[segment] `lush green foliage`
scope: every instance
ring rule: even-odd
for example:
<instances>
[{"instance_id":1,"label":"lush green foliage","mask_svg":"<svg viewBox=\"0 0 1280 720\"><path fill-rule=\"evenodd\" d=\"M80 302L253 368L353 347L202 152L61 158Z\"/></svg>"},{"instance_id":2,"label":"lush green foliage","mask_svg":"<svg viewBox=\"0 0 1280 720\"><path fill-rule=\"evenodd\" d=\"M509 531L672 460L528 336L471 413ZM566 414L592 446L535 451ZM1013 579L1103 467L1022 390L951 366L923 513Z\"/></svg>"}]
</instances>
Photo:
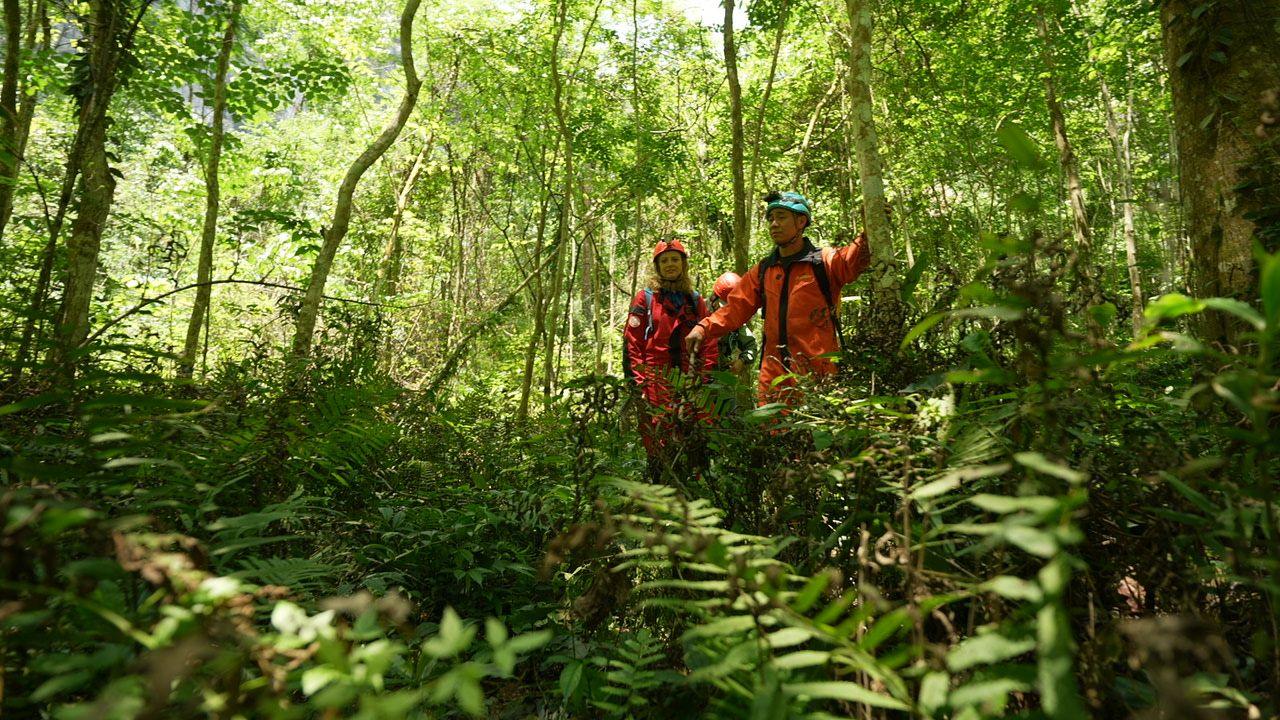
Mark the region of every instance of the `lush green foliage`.
<instances>
[{"instance_id":1,"label":"lush green foliage","mask_svg":"<svg viewBox=\"0 0 1280 720\"><path fill-rule=\"evenodd\" d=\"M1280 712L1280 526L1275 497L1280 389L1280 261L1276 207L1253 214L1257 297L1196 297L1186 288L1195 263L1184 227L1159 3L926 0L874 3L874 105L863 109L879 129L902 314L887 334L865 279L844 289L848 341L837 376L803 384L803 402L752 408L752 389L725 371L706 386L722 414L679 419L669 463L648 464L637 433L646 405L621 374L619 332L656 240L680 234L692 251L693 284L704 292L733 261L732 139L719 30L668 0L424 3L412 31L422 94L399 139L359 181L350 229L332 265L314 350L298 354L289 344L344 174L393 112L404 85L395 23L402 6L381 0L36 3L21 3L18 101L29 104L29 133L20 144L3 107L0 166L18 159L11 216L0 227L0 715L61 718L721 717L725 718L1270 717ZM841 245L866 225L845 14L859 2L753 0L736 17L750 191L792 186L815 200L814 240ZM85 104L103 81L86 34L106 3L137 19L110 104L106 156L116 186L93 266L88 341L59 358L60 298L71 284L69 224L89 207L78 155ZM231 42L211 290L192 379L177 370L192 311L213 151L217 56ZM1073 145L1084 198L1071 195L1049 117L1057 110ZM1183 58L1226 65L1233 40L1219 33ZM1236 119L1276 158L1275 114ZM1232 338L1197 336L1204 317L1227 318ZM1206 27L1222 8L1208 0L1189 13ZM771 241L754 218L750 250L763 255ZM1092 239L1081 241L1077 198Z\"/></svg>"}]
</instances>

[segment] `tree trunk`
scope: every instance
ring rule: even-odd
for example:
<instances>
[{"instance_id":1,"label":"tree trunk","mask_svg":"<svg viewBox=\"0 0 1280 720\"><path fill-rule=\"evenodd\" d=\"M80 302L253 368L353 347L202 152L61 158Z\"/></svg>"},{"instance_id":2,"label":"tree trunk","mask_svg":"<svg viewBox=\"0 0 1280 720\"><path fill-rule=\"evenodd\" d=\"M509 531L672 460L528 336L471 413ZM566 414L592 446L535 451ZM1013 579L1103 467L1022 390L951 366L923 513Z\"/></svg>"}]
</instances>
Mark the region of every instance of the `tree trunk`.
<instances>
[{"instance_id":1,"label":"tree trunk","mask_svg":"<svg viewBox=\"0 0 1280 720\"><path fill-rule=\"evenodd\" d=\"M201 333L210 304L212 287L207 283L212 279L213 253L216 236L220 199L219 170L225 130L226 88L231 54L234 46L236 27L244 0L232 0L222 41L216 61L214 83L213 114L209 149L205 164L206 202L197 272L197 283L201 283L197 290L188 324L184 347L179 363L177 374L178 378L189 379L192 375L197 351L200 347Z\"/></svg>"},{"instance_id":2,"label":"tree trunk","mask_svg":"<svg viewBox=\"0 0 1280 720\"><path fill-rule=\"evenodd\" d=\"M1052 134L1059 152L1060 165L1067 182L1068 198L1072 216L1072 231L1076 246L1076 272L1082 287L1082 293L1087 307L1098 306L1103 302L1094 264L1091 229L1088 220L1083 189L1078 162L1068 135L1064 112L1058 96L1053 41L1042 7L1036 7L1036 25L1042 41L1041 52L1045 68L1044 79L1047 106L1050 117ZM1091 342L1097 344L1102 341L1104 330L1090 313L1086 313L1086 323Z\"/></svg>"},{"instance_id":3,"label":"tree trunk","mask_svg":"<svg viewBox=\"0 0 1280 720\"><path fill-rule=\"evenodd\" d=\"M548 307L541 275L530 268L534 299L535 325L525 352L520 405L518 410L517 419L522 422L528 418L529 402L531 395L537 349L545 331L546 315ZM544 248L547 215L551 197L548 192L540 205L533 266L538 267Z\"/></svg>"},{"instance_id":4,"label":"tree trunk","mask_svg":"<svg viewBox=\"0 0 1280 720\"><path fill-rule=\"evenodd\" d=\"M756 115L752 135L752 147L748 178L746 197L754 199L756 195L756 183L760 160L760 153L762 142L764 118L768 105L776 75L781 46L789 16L789 0L781 0L779 11L778 26L775 34L769 72L759 108Z\"/></svg>"},{"instance_id":5,"label":"tree trunk","mask_svg":"<svg viewBox=\"0 0 1280 720\"><path fill-rule=\"evenodd\" d=\"M0 246L3 246L3 233L12 209L12 201L19 168L18 127L19 122L18 107L18 80L22 47L22 36L21 10L19 0L3 0L6 45L3 80L0 84Z\"/></svg>"},{"instance_id":6,"label":"tree trunk","mask_svg":"<svg viewBox=\"0 0 1280 720\"><path fill-rule=\"evenodd\" d=\"M557 24L551 50L550 64L553 86L553 108L564 152L564 170L561 201L559 209L553 278L549 295L546 300L549 305L545 328L546 340L543 373L543 386L544 400L549 403L555 380L556 343L559 328L558 299L562 290L566 267L574 258L568 254L575 181L573 134L568 125L571 99L566 92L560 72L559 51L567 25L567 0L560 0L557 4Z\"/></svg>"},{"instance_id":7,"label":"tree trunk","mask_svg":"<svg viewBox=\"0 0 1280 720\"><path fill-rule=\"evenodd\" d=\"M1280 0L1228 0L1208 4L1193 0L1165 0L1161 10L1165 56L1170 75L1180 174L1180 189L1190 241L1189 290L1196 297L1228 297L1251 303L1257 299L1257 278L1251 253L1255 238L1273 252L1280 238L1274 211L1280 200L1274 179L1280 172L1275 156L1277 126L1264 124L1261 117L1268 112L1274 122L1280 78ZM1202 339L1235 344L1246 327L1227 320L1222 312L1197 315L1198 331ZM1254 220L1269 217L1260 226Z\"/></svg>"},{"instance_id":8,"label":"tree trunk","mask_svg":"<svg viewBox=\"0 0 1280 720\"><path fill-rule=\"evenodd\" d=\"M750 230L747 214L747 202L744 175L744 141L741 93L737 67L737 54L734 37L733 22L734 0L724 0L723 51L729 89L731 127L731 166L734 198L733 227L734 237L733 248L735 271L743 274L749 266L750 244Z\"/></svg>"},{"instance_id":9,"label":"tree trunk","mask_svg":"<svg viewBox=\"0 0 1280 720\"><path fill-rule=\"evenodd\" d=\"M416 103L421 84L414 65L413 48L413 24L421 0L406 0L401 16L399 38L402 64L405 77L405 92L395 116L389 121L380 134L353 163L347 172L339 188L332 221L324 234L324 241L316 261L299 314L292 350L295 357L307 357L310 353L325 285L337 250L345 236L349 226L355 189L365 171L380 158L396 139L406 123Z\"/></svg>"},{"instance_id":10,"label":"tree trunk","mask_svg":"<svg viewBox=\"0 0 1280 720\"><path fill-rule=\"evenodd\" d=\"M389 235L382 254L381 268L374 292L376 298L394 297L399 291L399 281L402 268L403 247L399 232L410 196L423 169L425 160L432 150L434 135L426 142L415 158L398 192Z\"/></svg>"},{"instance_id":11,"label":"tree trunk","mask_svg":"<svg viewBox=\"0 0 1280 720\"><path fill-rule=\"evenodd\" d=\"M1134 337L1140 333L1143 325L1144 296L1139 271L1135 227L1134 205L1135 201L1132 180L1132 164L1130 146L1133 124L1133 98L1130 92L1126 105L1125 125L1123 132L1116 117L1113 98L1107 84L1104 79L1101 83L1102 99L1105 111L1106 129L1116 160L1116 188L1121 196L1120 202L1123 221L1123 234L1126 251L1126 262L1132 295L1132 307L1131 318Z\"/></svg>"},{"instance_id":12,"label":"tree trunk","mask_svg":"<svg viewBox=\"0 0 1280 720\"><path fill-rule=\"evenodd\" d=\"M79 207L68 241L68 262L58 332L58 342L52 354L56 371L68 378L74 375L76 362L74 354L88 333L89 313L97 271L102 234L114 198L115 182L106 153L107 115L111 100L118 86L121 60L149 3L145 1L132 22L123 12L128 6L120 0L92 0L84 27L88 65L87 86L79 104L77 142L83 153L79 171L81 177ZM66 175L74 182L76 151L74 146Z\"/></svg>"},{"instance_id":13,"label":"tree trunk","mask_svg":"<svg viewBox=\"0 0 1280 720\"><path fill-rule=\"evenodd\" d=\"M850 105L849 111L863 204L864 224L872 257L871 275L872 293L872 336L884 344L895 348L903 332L903 310L900 300L900 275L887 217L882 163L874 120L871 88L872 14L868 0L846 0L846 9L850 26L847 90Z\"/></svg>"}]
</instances>

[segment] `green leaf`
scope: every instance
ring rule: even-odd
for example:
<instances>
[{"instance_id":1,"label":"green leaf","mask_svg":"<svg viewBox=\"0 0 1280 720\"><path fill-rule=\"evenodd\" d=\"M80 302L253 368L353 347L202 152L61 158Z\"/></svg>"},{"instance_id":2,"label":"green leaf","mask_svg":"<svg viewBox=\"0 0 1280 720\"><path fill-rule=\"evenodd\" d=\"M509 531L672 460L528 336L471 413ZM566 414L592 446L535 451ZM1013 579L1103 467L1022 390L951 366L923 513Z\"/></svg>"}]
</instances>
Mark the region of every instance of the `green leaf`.
<instances>
[{"instance_id":1,"label":"green leaf","mask_svg":"<svg viewBox=\"0 0 1280 720\"><path fill-rule=\"evenodd\" d=\"M1010 600L1020 600L1037 603L1043 599L1043 593L1038 585L1022 578L1004 575L995 577L979 586L978 590L992 592Z\"/></svg>"},{"instance_id":2,"label":"green leaf","mask_svg":"<svg viewBox=\"0 0 1280 720\"><path fill-rule=\"evenodd\" d=\"M1266 328L1266 323L1262 316L1251 306L1241 301L1229 298L1216 298L1206 298L1202 302L1206 308L1214 309L1231 314L1252 325L1255 330L1261 331Z\"/></svg>"},{"instance_id":3,"label":"green leaf","mask_svg":"<svg viewBox=\"0 0 1280 720\"><path fill-rule=\"evenodd\" d=\"M922 253L904 276L901 287L901 301L906 304L911 304L914 292L929 262L929 254Z\"/></svg>"},{"instance_id":4,"label":"green leaf","mask_svg":"<svg viewBox=\"0 0 1280 720\"><path fill-rule=\"evenodd\" d=\"M492 647L496 647L501 646L508 638L508 633L506 628L500 620L491 617L486 619L485 623L486 633L486 639Z\"/></svg>"},{"instance_id":5,"label":"green leaf","mask_svg":"<svg viewBox=\"0 0 1280 720\"><path fill-rule=\"evenodd\" d=\"M914 341L940 322L949 315L945 312L939 312L927 316L911 328L905 336L900 345L900 350L904 349Z\"/></svg>"},{"instance_id":6,"label":"green leaf","mask_svg":"<svg viewBox=\"0 0 1280 720\"><path fill-rule=\"evenodd\" d=\"M1014 321L1022 318L1024 314L1022 310L1005 305L986 305L957 310L952 312L953 317L977 317L995 319L1006 321Z\"/></svg>"},{"instance_id":7,"label":"green leaf","mask_svg":"<svg viewBox=\"0 0 1280 720\"><path fill-rule=\"evenodd\" d=\"M1045 713L1051 718L1066 720L1083 720L1088 717L1078 692L1075 679L1074 644L1070 635L1070 624L1064 609L1056 603L1042 607L1037 616L1038 664L1038 682Z\"/></svg>"},{"instance_id":8,"label":"green leaf","mask_svg":"<svg viewBox=\"0 0 1280 720\"><path fill-rule=\"evenodd\" d=\"M1021 526L1011 526L1004 529L1002 535L1007 541L1028 553L1039 557L1046 558L1052 557L1059 550L1059 545L1053 534L1036 528Z\"/></svg>"},{"instance_id":9,"label":"green leaf","mask_svg":"<svg viewBox=\"0 0 1280 720\"><path fill-rule=\"evenodd\" d=\"M1023 511L1041 514L1051 512L1061 507L1061 502L1056 498L1044 496L1032 496L1016 497L988 494L979 494L970 499L970 503L984 510L999 514L1006 514Z\"/></svg>"},{"instance_id":10,"label":"green leaf","mask_svg":"<svg viewBox=\"0 0 1280 720\"><path fill-rule=\"evenodd\" d=\"M1002 120L997 127L996 132L997 139L1000 144L1017 164L1027 169L1039 169L1042 164L1038 145L1022 127L1015 122L1006 120Z\"/></svg>"},{"instance_id":11,"label":"green leaf","mask_svg":"<svg viewBox=\"0 0 1280 720\"><path fill-rule=\"evenodd\" d=\"M1037 452L1021 452L1014 455L1014 459L1020 464L1044 474L1061 479L1073 484L1077 484L1085 482L1089 476L1066 466L1050 460Z\"/></svg>"},{"instance_id":12,"label":"green leaf","mask_svg":"<svg viewBox=\"0 0 1280 720\"><path fill-rule=\"evenodd\" d=\"M1280 253L1268 255L1264 254L1260 261L1260 291L1266 324L1268 329L1274 333L1280 326Z\"/></svg>"},{"instance_id":13,"label":"green leaf","mask_svg":"<svg viewBox=\"0 0 1280 720\"><path fill-rule=\"evenodd\" d=\"M794 627L790 627L766 635L766 639L771 648L784 648L802 644L810 639L812 635L809 631L802 628Z\"/></svg>"},{"instance_id":14,"label":"green leaf","mask_svg":"<svg viewBox=\"0 0 1280 720\"><path fill-rule=\"evenodd\" d=\"M1207 497L1178 478L1170 473L1162 471L1158 474L1176 490L1206 515L1216 516L1219 510Z\"/></svg>"},{"instance_id":15,"label":"green leaf","mask_svg":"<svg viewBox=\"0 0 1280 720\"><path fill-rule=\"evenodd\" d=\"M947 653L946 660L947 667L953 672L958 672L980 665L989 665L1025 654L1036 648L1036 639L1032 637L1010 637L1001 630L995 630L964 639Z\"/></svg>"},{"instance_id":16,"label":"green leaf","mask_svg":"<svg viewBox=\"0 0 1280 720\"><path fill-rule=\"evenodd\" d=\"M562 698L567 702L571 700L575 695L582 681L584 668L584 663L576 661L565 665L559 677L559 686L562 694Z\"/></svg>"},{"instance_id":17,"label":"green leaf","mask_svg":"<svg viewBox=\"0 0 1280 720\"><path fill-rule=\"evenodd\" d=\"M794 669L818 666L826 664L830 659L831 653L826 651L802 650L775 657L770 664L777 669Z\"/></svg>"},{"instance_id":18,"label":"green leaf","mask_svg":"<svg viewBox=\"0 0 1280 720\"><path fill-rule=\"evenodd\" d=\"M790 683L783 686L784 691L797 696L804 696L814 699L826 699L860 703L874 707L896 710L908 710L909 706L900 700L878 693L852 682L827 681L823 682Z\"/></svg>"},{"instance_id":19,"label":"green leaf","mask_svg":"<svg viewBox=\"0 0 1280 720\"><path fill-rule=\"evenodd\" d=\"M33 691L30 699L35 702L42 702L48 699L69 691L78 689L84 686L93 678L93 674L86 669L58 676L44 682Z\"/></svg>"},{"instance_id":20,"label":"green leaf","mask_svg":"<svg viewBox=\"0 0 1280 720\"><path fill-rule=\"evenodd\" d=\"M926 717L934 717L946 704L950 681L950 674L940 671L934 671L925 675L920 684L918 704L921 714Z\"/></svg>"},{"instance_id":21,"label":"green leaf","mask_svg":"<svg viewBox=\"0 0 1280 720\"><path fill-rule=\"evenodd\" d=\"M756 617L749 615L740 615L723 618L692 628L684 633L681 640L688 640L706 637L718 637L732 635L737 635L755 628L756 624Z\"/></svg>"}]
</instances>

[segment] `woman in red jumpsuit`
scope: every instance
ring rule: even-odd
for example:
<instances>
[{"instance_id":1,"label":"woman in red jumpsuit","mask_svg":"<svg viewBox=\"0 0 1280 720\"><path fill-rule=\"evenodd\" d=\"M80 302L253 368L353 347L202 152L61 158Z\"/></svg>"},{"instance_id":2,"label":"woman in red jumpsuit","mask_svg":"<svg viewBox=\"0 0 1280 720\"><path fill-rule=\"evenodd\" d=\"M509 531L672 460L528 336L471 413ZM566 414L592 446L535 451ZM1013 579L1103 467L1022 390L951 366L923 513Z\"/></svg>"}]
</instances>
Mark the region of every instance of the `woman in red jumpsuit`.
<instances>
[{"instance_id":1,"label":"woman in red jumpsuit","mask_svg":"<svg viewBox=\"0 0 1280 720\"><path fill-rule=\"evenodd\" d=\"M625 331L628 373L648 402L649 418L642 425L642 435L648 456L651 479L659 479L664 470L691 463L701 465L701 453L693 451L682 442L681 427L706 415L689 396L690 391L706 381L717 360L717 343L707 343L693 355L686 353L684 340L690 329L709 314L705 301L692 289L688 271L688 254L680 240L658 242L653 251L653 273L646 288L633 297Z\"/></svg>"}]
</instances>

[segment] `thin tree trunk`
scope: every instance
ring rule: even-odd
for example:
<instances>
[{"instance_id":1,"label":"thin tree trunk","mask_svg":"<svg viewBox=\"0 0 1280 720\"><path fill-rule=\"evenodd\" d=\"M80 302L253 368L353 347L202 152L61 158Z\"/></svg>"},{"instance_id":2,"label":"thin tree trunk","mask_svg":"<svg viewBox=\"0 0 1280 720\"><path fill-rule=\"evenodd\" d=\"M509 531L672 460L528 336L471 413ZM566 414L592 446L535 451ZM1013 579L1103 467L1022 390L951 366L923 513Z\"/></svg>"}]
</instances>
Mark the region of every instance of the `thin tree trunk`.
<instances>
[{"instance_id":1,"label":"thin tree trunk","mask_svg":"<svg viewBox=\"0 0 1280 720\"><path fill-rule=\"evenodd\" d=\"M759 108L755 118L752 136L752 147L747 186L746 198L756 198L756 180L759 167L760 153L762 142L764 117L767 109L776 75L781 46L789 16L789 0L781 0L779 11L780 15L774 41L769 72Z\"/></svg>"},{"instance_id":2,"label":"thin tree trunk","mask_svg":"<svg viewBox=\"0 0 1280 720\"><path fill-rule=\"evenodd\" d=\"M434 134L426 142L415 158L398 192L389 235L382 254L381 270L374 291L375 298L394 297L399 291L399 280L402 267L403 246L399 232L410 196L422 171L425 159L432 150Z\"/></svg>"},{"instance_id":3,"label":"thin tree trunk","mask_svg":"<svg viewBox=\"0 0 1280 720\"><path fill-rule=\"evenodd\" d=\"M1165 0L1161 9L1165 57L1170 76L1180 175L1180 191L1190 243L1190 264L1187 281L1191 293L1199 297L1228 297L1251 303L1259 296L1252 251L1255 239L1274 245L1276 229L1268 229L1269 237L1258 237L1256 219L1280 203L1274 180L1280 173L1280 165L1275 158L1277 126L1262 123L1265 112L1274 117L1280 110L1275 97L1280 78L1280 0L1228 0L1211 4L1194 0ZM1220 313L1208 312L1196 316L1197 329L1202 339L1235 344L1248 328Z\"/></svg>"},{"instance_id":4,"label":"thin tree trunk","mask_svg":"<svg viewBox=\"0 0 1280 720\"><path fill-rule=\"evenodd\" d=\"M800 186L806 176L806 156L814 131L822 110L838 88L840 84L838 74L828 89L816 105L808 123L798 152L792 186Z\"/></svg>"},{"instance_id":5,"label":"thin tree trunk","mask_svg":"<svg viewBox=\"0 0 1280 720\"><path fill-rule=\"evenodd\" d=\"M1041 48L1042 58L1047 71L1044 77L1047 104L1055 143L1059 150L1061 166L1067 181L1068 199L1071 210L1073 236L1082 254L1088 256L1092 250L1092 238L1086 210L1082 183L1077 160L1068 136L1063 108L1057 94L1056 77L1056 62L1053 56L1053 41L1042 9L1038 9L1036 20L1038 31L1043 42Z\"/></svg>"},{"instance_id":6,"label":"thin tree trunk","mask_svg":"<svg viewBox=\"0 0 1280 720\"><path fill-rule=\"evenodd\" d=\"M206 202L197 272L197 283L203 283L197 290L188 324L184 347L178 366L177 376L186 380L192 376L196 355L200 347L201 333L210 304L212 287L206 283L212 278L213 262L213 251L216 238L220 198L219 171L225 131L226 91L230 60L235 41L235 35L243 0L232 0L222 41L216 61L210 144L205 166Z\"/></svg>"},{"instance_id":7,"label":"thin tree trunk","mask_svg":"<svg viewBox=\"0 0 1280 720\"><path fill-rule=\"evenodd\" d=\"M56 371L68 378L74 375L76 362L74 354L88 334L89 314L98 265L102 234L114 198L115 182L106 153L107 114L115 91L119 85L121 61L150 2L145 0L132 22L122 11L128 6L120 0L92 0L84 30L88 48L88 94L80 102L76 144L82 151L79 209L68 239L68 264L58 330L58 341L53 357ZM67 176L74 181L76 146L68 167Z\"/></svg>"},{"instance_id":8,"label":"thin tree trunk","mask_svg":"<svg viewBox=\"0 0 1280 720\"><path fill-rule=\"evenodd\" d=\"M576 181L574 163L573 134L568 125L571 98L567 96L560 72L559 51L567 25L567 0L560 0L557 4L557 25L551 49L550 63L553 86L553 108L564 151L564 167L562 199L558 218L555 268L551 291L548 298L550 315L546 325L546 344L543 373L544 401L549 402L553 388L558 328L557 301L560 295L565 274L566 257L572 263L572 255L566 256L570 234L570 221L573 210L573 194Z\"/></svg>"},{"instance_id":9,"label":"thin tree trunk","mask_svg":"<svg viewBox=\"0 0 1280 720\"><path fill-rule=\"evenodd\" d=\"M3 80L0 84L0 247L3 247L3 234L12 209L12 202L19 169L19 134L18 82L22 45L22 20L19 0L3 0L6 45Z\"/></svg>"},{"instance_id":10,"label":"thin tree trunk","mask_svg":"<svg viewBox=\"0 0 1280 720\"><path fill-rule=\"evenodd\" d=\"M1047 106L1051 122L1051 128L1059 154L1060 165L1067 182L1068 198L1072 216L1072 231L1076 246L1076 270L1082 283L1087 306L1097 306L1103 302L1093 262L1092 236L1085 205L1085 200L1078 162L1068 135L1064 112L1057 93L1056 64L1054 57L1054 43L1042 7L1036 7L1036 25L1042 42L1041 49L1042 60L1045 66L1044 81ZM1101 341L1104 330L1097 323L1092 314L1086 313L1086 321L1091 341L1097 343Z\"/></svg>"},{"instance_id":11,"label":"thin tree trunk","mask_svg":"<svg viewBox=\"0 0 1280 720\"><path fill-rule=\"evenodd\" d=\"M733 220L734 241L733 246L735 271L739 273L745 272L749 265L750 243L750 228L747 216L747 203L744 173L744 138L741 93L737 65L737 52L734 38L733 15L735 4L734 0L724 0L723 52L729 89L731 127L731 165L734 203Z\"/></svg>"},{"instance_id":12,"label":"thin tree trunk","mask_svg":"<svg viewBox=\"0 0 1280 720\"><path fill-rule=\"evenodd\" d=\"M502 313L516 301L535 277L545 270L561 248L556 247L554 252L538 266L491 311L474 322L469 329L447 355L440 369L427 385L426 394L433 395L454 375L462 359L474 341L481 333L486 331L501 317Z\"/></svg>"},{"instance_id":13,"label":"thin tree trunk","mask_svg":"<svg viewBox=\"0 0 1280 720\"><path fill-rule=\"evenodd\" d=\"M300 310L292 349L295 357L307 357L310 353L324 289L335 255L349 227L355 189L365 171L382 156L397 138L414 109L422 82L416 73L413 54L413 24L421 0L406 0L401 17L399 38L402 64L405 77L405 92L396 115L384 128L381 133L352 164L340 185L331 223L324 235L324 241L313 268L307 291Z\"/></svg>"},{"instance_id":14,"label":"thin tree trunk","mask_svg":"<svg viewBox=\"0 0 1280 720\"><path fill-rule=\"evenodd\" d=\"M877 133L874 122L871 86L872 14L868 0L846 0L846 9L850 25L849 66L847 89L850 105L850 118L863 202L864 224L872 257L871 275L874 318L872 329L875 337L896 347L896 341L902 334L903 309L900 300L900 275L888 223L882 164Z\"/></svg>"},{"instance_id":15,"label":"thin tree trunk","mask_svg":"<svg viewBox=\"0 0 1280 720\"><path fill-rule=\"evenodd\" d=\"M1144 298L1139 272L1136 240L1130 145L1132 129L1132 93L1127 101L1125 128L1121 130L1114 108L1114 99L1104 79L1100 84L1105 113L1106 129L1116 160L1117 176L1115 185L1120 195L1123 235L1126 251L1126 262L1132 295L1131 321L1135 337L1142 330Z\"/></svg>"},{"instance_id":16,"label":"thin tree trunk","mask_svg":"<svg viewBox=\"0 0 1280 720\"><path fill-rule=\"evenodd\" d=\"M545 330L547 305L541 275L530 269L530 274L534 290L535 325L525 352L520 405L518 410L517 419L522 422L528 418L529 402L531 395L537 349ZM534 253L535 263L540 259L544 248L547 215L551 197L548 192L541 204L539 212L536 244Z\"/></svg>"}]
</instances>

